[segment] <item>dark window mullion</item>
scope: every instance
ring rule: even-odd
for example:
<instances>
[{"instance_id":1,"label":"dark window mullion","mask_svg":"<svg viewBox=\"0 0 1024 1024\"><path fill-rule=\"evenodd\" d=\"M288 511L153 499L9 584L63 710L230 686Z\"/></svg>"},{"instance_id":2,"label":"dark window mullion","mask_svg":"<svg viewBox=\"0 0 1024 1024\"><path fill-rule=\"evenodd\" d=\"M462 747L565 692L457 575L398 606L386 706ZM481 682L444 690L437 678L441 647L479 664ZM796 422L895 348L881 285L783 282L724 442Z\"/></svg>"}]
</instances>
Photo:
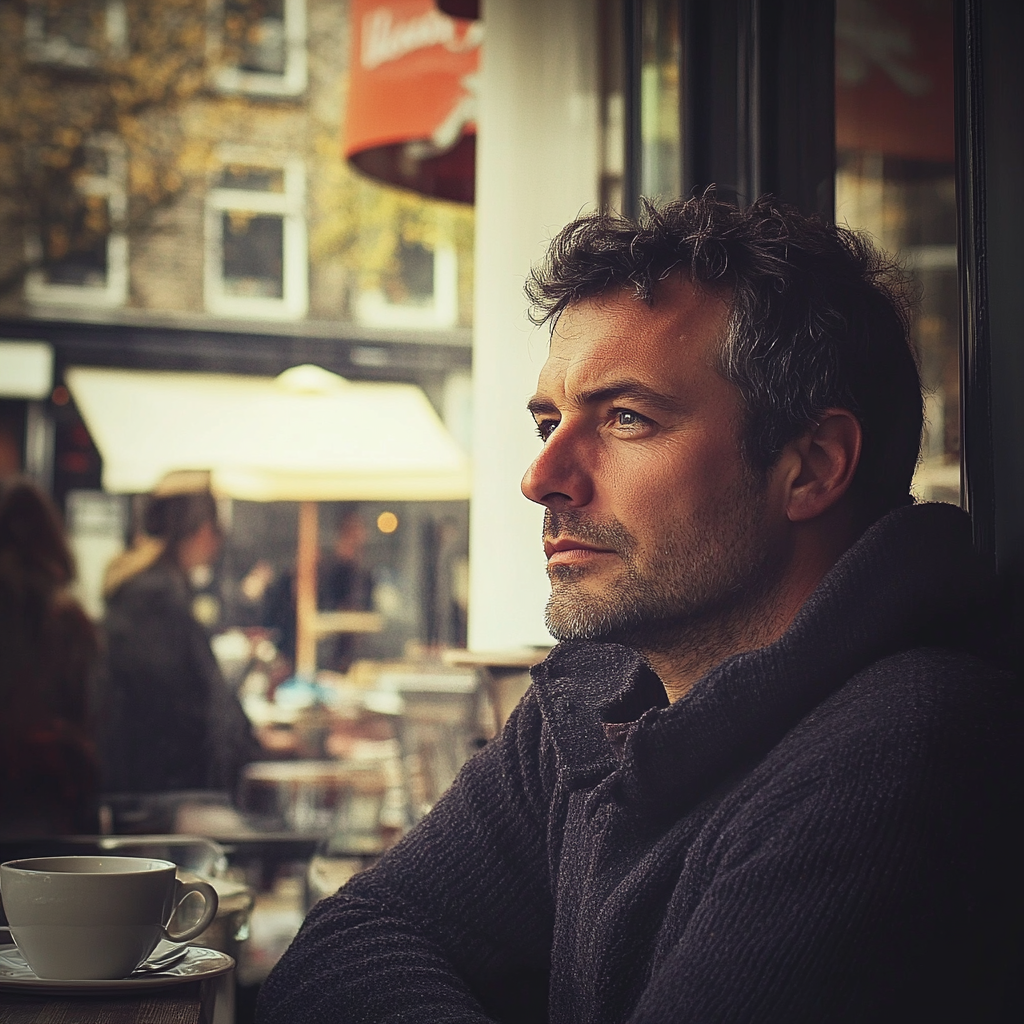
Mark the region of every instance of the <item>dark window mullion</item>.
<instances>
[{"instance_id":1,"label":"dark window mullion","mask_svg":"<svg viewBox=\"0 0 1024 1024\"><path fill-rule=\"evenodd\" d=\"M635 216L639 211L640 184L642 173L641 100L642 96L641 81L643 58L643 0L623 0L625 65L624 84L625 123L625 146L622 212L628 216Z\"/></svg>"}]
</instances>

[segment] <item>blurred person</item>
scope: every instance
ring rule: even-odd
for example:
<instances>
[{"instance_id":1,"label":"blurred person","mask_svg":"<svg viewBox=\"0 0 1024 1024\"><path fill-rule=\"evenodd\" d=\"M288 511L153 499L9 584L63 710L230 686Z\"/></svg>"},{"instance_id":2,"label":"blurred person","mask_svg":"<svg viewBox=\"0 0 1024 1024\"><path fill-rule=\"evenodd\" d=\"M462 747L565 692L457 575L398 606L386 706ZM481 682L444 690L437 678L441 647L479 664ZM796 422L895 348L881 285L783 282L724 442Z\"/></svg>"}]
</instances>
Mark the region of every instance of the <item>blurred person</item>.
<instances>
[{"instance_id":1,"label":"blurred person","mask_svg":"<svg viewBox=\"0 0 1024 1024\"><path fill-rule=\"evenodd\" d=\"M49 498L33 483L13 477L0 482L0 839L96 833L98 769L92 732L91 693L98 654L97 630L67 588L74 578L74 564L58 513Z\"/></svg>"},{"instance_id":2,"label":"blurred person","mask_svg":"<svg viewBox=\"0 0 1024 1024\"><path fill-rule=\"evenodd\" d=\"M363 563L364 553L369 534L366 524L358 511L351 510L344 515L337 527L330 556L325 560L318 574L318 598L320 608L325 611L369 611L373 605L373 576ZM338 634L330 639L329 667L338 672L347 672L354 658L357 638L354 634Z\"/></svg>"},{"instance_id":3,"label":"blurred person","mask_svg":"<svg viewBox=\"0 0 1024 1024\"><path fill-rule=\"evenodd\" d=\"M373 605L373 576L362 562L369 532L358 510L350 509L341 518L336 529L330 553L320 558L317 571L317 606L319 611L369 611ZM279 651L294 665L296 637L296 602L294 569L288 568L264 584L264 625L275 630ZM356 637L351 634L339 634L330 639L326 668L341 672L348 671L355 653ZM266 578L266 563L260 562L251 570L245 581L261 581Z\"/></svg>"},{"instance_id":4,"label":"blurred person","mask_svg":"<svg viewBox=\"0 0 1024 1024\"><path fill-rule=\"evenodd\" d=\"M212 650L206 630L194 616L190 574L216 560L223 538L213 494L190 474L171 474L146 502L141 535L132 547L109 565L104 585L106 604L105 630L107 658L103 682L101 747L104 789L112 793L141 793L198 790L235 792L242 766L259 756L259 746L236 695L229 690Z\"/></svg>"},{"instance_id":5,"label":"blurred person","mask_svg":"<svg viewBox=\"0 0 1024 1024\"><path fill-rule=\"evenodd\" d=\"M550 580L547 627L560 642L533 672L533 684L499 735L480 750L423 820L374 865L317 905L260 990L257 1020L267 1024L355 1021L549 1022L553 1024L873 1024L1015 1022L1023 1019L1021 897L1024 701L1005 632L1008 609L973 543L970 517L953 504L915 503L910 489L921 440L923 401L900 272L854 233L763 199L742 210L707 197L644 207L638 220L595 213L559 231L529 282L537 321L551 325L548 357L529 407L542 443L522 482L523 495L544 507L543 543Z\"/></svg>"}]
</instances>

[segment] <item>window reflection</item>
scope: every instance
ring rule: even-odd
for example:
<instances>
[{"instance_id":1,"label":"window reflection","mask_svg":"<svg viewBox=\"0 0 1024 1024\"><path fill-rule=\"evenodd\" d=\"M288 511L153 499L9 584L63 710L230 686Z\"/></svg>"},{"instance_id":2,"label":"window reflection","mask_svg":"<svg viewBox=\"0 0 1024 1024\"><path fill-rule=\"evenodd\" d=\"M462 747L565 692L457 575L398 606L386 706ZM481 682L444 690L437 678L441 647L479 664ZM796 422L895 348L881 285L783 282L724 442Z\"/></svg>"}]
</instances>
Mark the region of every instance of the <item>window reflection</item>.
<instances>
[{"instance_id":1,"label":"window reflection","mask_svg":"<svg viewBox=\"0 0 1024 1024\"><path fill-rule=\"evenodd\" d=\"M682 170L681 165L680 77L681 57L680 5L670 0L647 0L642 5L642 59L640 77L640 194L649 197L671 198L679 194Z\"/></svg>"},{"instance_id":2,"label":"window reflection","mask_svg":"<svg viewBox=\"0 0 1024 1024\"><path fill-rule=\"evenodd\" d=\"M926 429L920 466L914 482L915 494L924 499L960 502L960 451L953 103L952 12L951 0L838 0L836 27L836 134L837 142L836 221L872 235L878 245L897 256L913 278L920 299L912 328L926 390Z\"/></svg>"}]
</instances>

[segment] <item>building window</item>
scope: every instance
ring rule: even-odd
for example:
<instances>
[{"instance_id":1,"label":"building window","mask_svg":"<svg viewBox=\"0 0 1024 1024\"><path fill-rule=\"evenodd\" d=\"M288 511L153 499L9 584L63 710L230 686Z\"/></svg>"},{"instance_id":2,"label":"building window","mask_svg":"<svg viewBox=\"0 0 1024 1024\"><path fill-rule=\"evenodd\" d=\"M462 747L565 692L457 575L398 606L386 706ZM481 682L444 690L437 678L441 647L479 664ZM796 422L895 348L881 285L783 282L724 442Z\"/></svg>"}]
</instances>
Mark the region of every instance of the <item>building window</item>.
<instances>
[{"instance_id":1,"label":"building window","mask_svg":"<svg viewBox=\"0 0 1024 1024\"><path fill-rule=\"evenodd\" d=\"M272 96L293 96L301 94L307 86L306 21L305 0L211 0L210 46L219 67L215 81L222 91Z\"/></svg>"},{"instance_id":2,"label":"building window","mask_svg":"<svg viewBox=\"0 0 1024 1024\"><path fill-rule=\"evenodd\" d=\"M215 314L242 317L292 319L304 316L308 307L306 228L304 218L304 171L300 161L290 161L274 167L241 161L226 163L207 199L206 220L207 253L205 287L206 307Z\"/></svg>"},{"instance_id":3,"label":"building window","mask_svg":"<svg viewBox=\"0 0 1024 1024\"><path fill-rule=\"evenodd\" d=\"M37 63L73 68L88 68L96 66L105 52L121 55L127 46L127 14L124 0L78 0L74 3L57 0L32 0L25 15L25 31L26 53L29 59Z\"/></svg>"},{"instance_id":4,"label":"building window","mask_svg":"<svg viewBox=\"0 0 1024 1024\"><path fill-rule=\"evenodd\" d=\"M29 303L87 305L110 307L124 305L128 291L128 246L123 227L127 211L125 152L117 138L109 137L84 145L77 155L79 166L72 177L74 188L67 189L64 169L54 173L53 187L46 189L46 200L40 211L38 231L27 240L27 257L30 269L26 277L25 293Z\"/></svg>"},{"instance_id":5,"label":"building window","mask_svg":"<svg viewBox=\"0 0 1024 1024\"><path fill-rule=\"evenodd\" d=\"M354 309L357 321L368 326L405 329L441 329L454 326L458 318L458 268L456 252L451 245L440 245L434 250L418 244L401 241L399 245L393 271L382 275L378 288L359 290L355 296Z\"/></svg>"}]
</instances>

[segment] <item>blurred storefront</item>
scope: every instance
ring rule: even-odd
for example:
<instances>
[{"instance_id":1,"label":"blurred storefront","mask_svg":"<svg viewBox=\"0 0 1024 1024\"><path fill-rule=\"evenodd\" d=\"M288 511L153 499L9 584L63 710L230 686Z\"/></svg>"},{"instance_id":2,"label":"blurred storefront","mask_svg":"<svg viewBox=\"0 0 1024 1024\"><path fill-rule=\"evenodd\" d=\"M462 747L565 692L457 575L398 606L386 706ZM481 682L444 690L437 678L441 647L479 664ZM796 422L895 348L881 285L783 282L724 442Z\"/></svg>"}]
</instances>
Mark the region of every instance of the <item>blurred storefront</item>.
<instances>
[{"instance_id":1,"label":"blurred storefront","mask_svg":"<svg viewBox=\"0 0 1024 1024\"><path fill-rule=\"evenodd\" d=\"M139 508L123 487L106 485L104 457L67 381L76 368L274 377L291 367L310 363L352 382L386 382L418 388L462 448L468 447L472 296L472 155L459 158L464 186L455 203L388 186L358 169L359 155L346 149L344 140L374 124L373 111L347 128L349 83L359 92L360 12L334 0L195 0L142 4L120 0L35 0L0 9L0 86L10 101L0 113L0 472L27 472L53 493L64 512L81 568L79 589L91 615L101 616L100 582L104 565L131 538ZM448 560L465 565L468 507L464 496L439 502L391 503L401 525L391 534L372 532L389 627L364 645L368 651L399 656L406 645L465 641L465 587L422 577L437 558L429 539L444 534ZM212 628L229 628L255 616L239 587L257 561L281 573L294 561L296 502L235 502L247 533L231 535L209 591L218 598ZM406 3L376 18L374 68L380 72L424 51ZM478 59L480 32L421 3L433 29L462 39L463 63ZM328 548L332 521L353 503L324 505L323 545ZM453 144L472 130L472 117L450 127ZM363 511L371 523L387 509L370 504ZM262 536L265 551L247 541ZM369 425L352 424L355 438Z\"/></svg>"},{"instance_id":2,"label":"blurred storefront","mask_svg":"<svg viewBox=\"0 0 1024 1024\"><path fill-rule=\"evenodd\" d=\"M226 539L218 559L191 574L194 616L207 628L225 681L237 694L264 747L238 792L104 793L101 826L116 833L186 834L225 839L231 863L209 871L257 896L249 937L238 950L242 986L257 984L295 932L311 892L310 857L325 843L316 870L335 881L372 859L432 803L495 723L478 698L474 672L441 663L440 650L465 647L467 633L470 405L473 297L473 79L480 49L480 25L440 14L431 2L362 4L320 0L34 0L0 6L0 407L0 475L29 474L57 498L78 563L77 595L94 619L104 617L103 573L139 532L146 495L170 470L209 473ZM439 96L439 116L422 131L402 113L416 93L400 82L382 98L391 123L380 117L380 79L455 50L460 62L453 92ZM349 116L361 88L379 107ZM359 78L365 62L379 78Z\"/></svg>"}]
</instances>

